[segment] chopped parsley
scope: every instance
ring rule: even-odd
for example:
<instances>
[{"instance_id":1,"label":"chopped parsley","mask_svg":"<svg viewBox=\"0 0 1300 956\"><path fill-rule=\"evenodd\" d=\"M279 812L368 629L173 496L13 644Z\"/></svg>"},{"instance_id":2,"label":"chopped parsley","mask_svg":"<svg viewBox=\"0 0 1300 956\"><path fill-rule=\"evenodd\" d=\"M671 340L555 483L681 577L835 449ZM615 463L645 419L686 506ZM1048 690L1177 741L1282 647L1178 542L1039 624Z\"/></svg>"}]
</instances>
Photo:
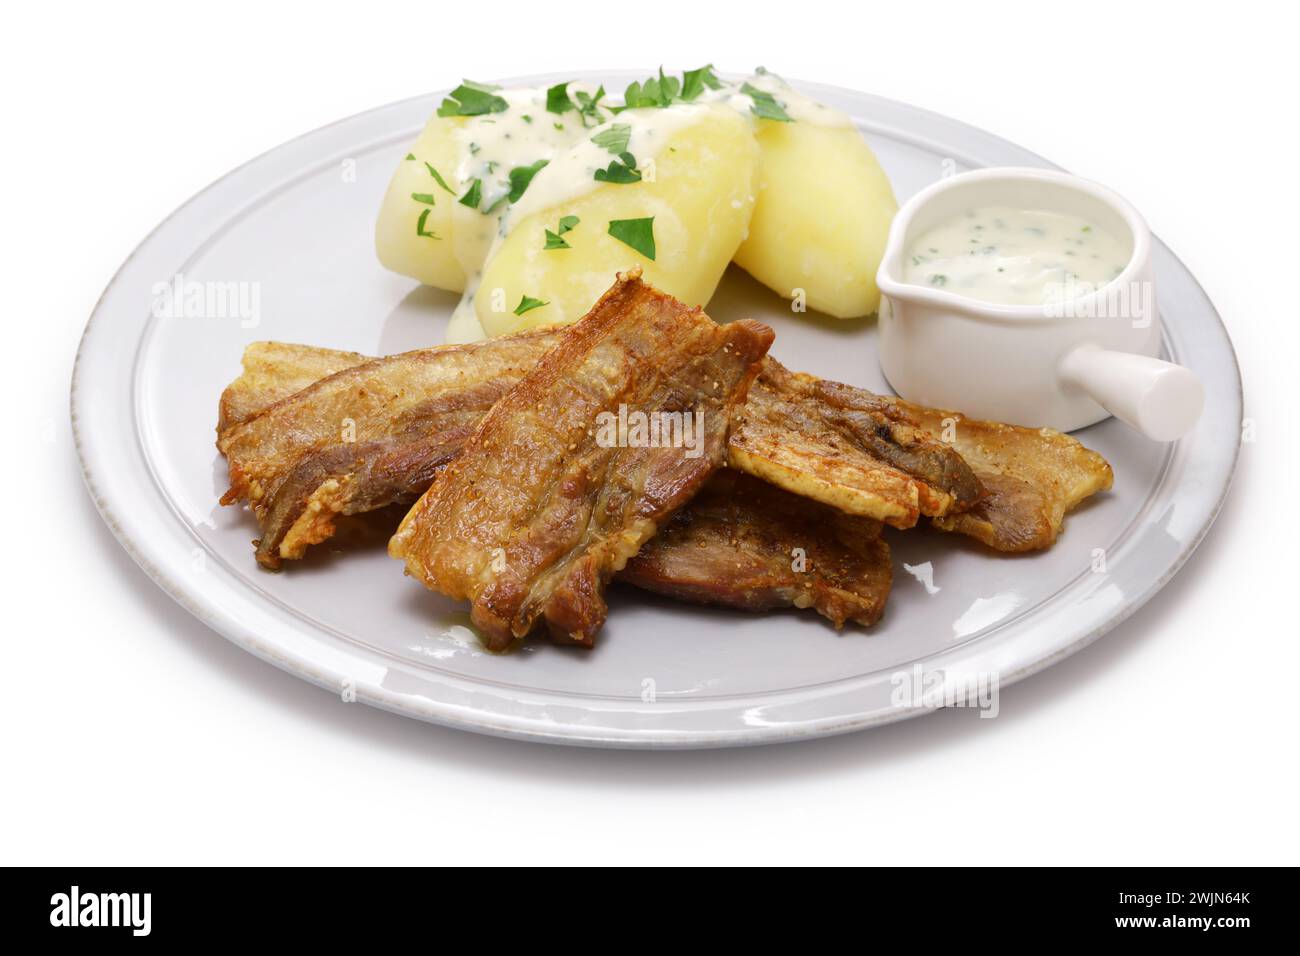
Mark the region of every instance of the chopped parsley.
<instances>
[{"instance_id":1,"label":"chopped parsley","mask_svg":"<svg viewBox=\"0 0 1300 956\"><path fill-rule=\"evenodd\" d=\"M656 251L653 229L654 217L634 219L609 220L608 233L652 261L655 261Z\"/></svg>"},{"instance_id":2,"label":"chopped parsley","mask_svg":"<svg viewBox=\"0 0 1300 956\"><path fill-rule=\"evenodd\" d=\"M499 87L464 80L442 103L437 111L439 117L456 116L474 116L507 111L509 102L494 93Z\"/></svg>"},{"instance_id":3,"label":"chopped parsley","mask_svg":"<svg viewBox=\"0 0 1300 956\"><path fill-rule=\"evenodd\" d=\"M537 172L547 165L549 161L545 159L541 159L528 166L513 168L509 174L510 190L508 196L509 202L515 203L522 197Z\"/></svg>"},{"instance_id":4,"label":"chopped parsley","mask_svg":"<svg viewBox=\"0 0 1300 956\"><path fill-rule=\"evenodd\" d=\"M681 81L674 77L665 75L661 66L658 75L641 82L634 81L626 88L624 98L625 108L663 108L671 105L674 100L680 98Z\"/></svg>"},{"instance_id":5,"label":"chopped parsley","mask_svg":"<svg viewBox=\"0 0 1300 956\"><path fill-rule=\"evenodd\" d=\"M430 210L426 208L422 210L417 223L417 236L437 239L441 238L434 233L426 229L426 225Z\"/></svg>"},{"instance_id":6,"label":"chopped parsley","mask_svg":"<svg viewBox=\"0 0 1300 956\"><path fill-rule=\"evenodd\" d=\"M623 152L604 169L596 169L594 175L595 181L616 184L629 184L641 181L642 175L636 167L636 159L630 152Z\"/></svg>"},{"instance_id":7,"label":"chopped parsley","mask_svg":"<svg viewBox=\"0 0 1300 956\"><path fill-rule=\"evenodd\" d=\"M578 112L584 127L599 126L604 120L601 111L601 101L607 94L602 84L594 95L580 90L575 91L571 99L567 89L571 81L567 81L548 88L546 109L555 114L562 114L571 110Z\"/></svg>"},{"instance_id":8,"label":"chopped parsley","mask_svg":"<svg viewBox=\"0 0 1300 956\"><path fill-rule=\"evenodd\" d=\"M455 195L454 191L446 182L437 170L427 160L424 164L429 173L442 189L451 194Z\"/></svg>"},{"instance_id":9,"label":"chopped parsley","mask_svg":"<svg viewBox=\"0 0 1300 956\"><path fill-rule=\"evenodd\" d=\"M532 310L548 305L549 302L530 297L527 294L523 295L519 304L513 311L516 316L521 316Z\"/></svg>"},{"instance_id":10,"label":"chopped parsley","mask_svg":"<svg viewBox=\"0 0 1300 956\"><path fill-rule=\"evenodd\" d=\"M411 197L415 202L430 206L436 205L434 194L424 193L412 193Z\"/></svg>"},{"instance_id":11,"label":"chopped parsley","mask_svg":"<svg viewBox=\"0 0 1300 956\"><path fill-rule=\"evenodd\" d=\"M609 128L597 133L591 137L592 142L616 155L626 152L630 141L631 126L627 124L613 124Z\"/></svg>"},{"instance_id":12,"label":"chopped parsley","mask_svg":"<svg viewBox=\"0 0 1300 956\"><path fill-rule=\"evenodd\" d=\"M750 96L752 101L751 111L757 118L783 122L792 122L792 119L772 94L757 88L746 82L741 86L741 92Z\"/></svg>"},{"instance_id":13,"label":"chopped parsley","mask_svg":"<svg viewBox=\"0 0 1300 956\"><path fill-rule=\"evenodd\" d=\"M577 108L585 128L599 125L605 121L600 111L601 107L600 101L605 97L606 92L602 84L594 95L581 91L574 92L578 102Z\"/></svg>"},{"instance_id":14,"label":"chopped parsley","mask_svg":"<svg viewBox=\"0 0 1300 956\"><path fill-rule=\"evenodd\" d=\"M685 71L681 79L665 75L661 66L657 76L638 82L634 82L627 87L624 98L626 108L664 108L676 101L692 101L702 94L705 88L718 89L722 86L711 64L695 70Z\"/></svg>"},{"instance_id":15,"label":"chopped parsley","mask_svg":"<svg viewBox=\"0 0 1300 956\"><path fill-rule=\"evenodd\" d=\"M705 87L716 90L720 88L722 84L714 72L714 67L710 64L701 68L684 72L681 90L681 98L686 101L691 101L700 95Z\"/></svg>"},{"instance_id":16,"label":"chopped parsley","mask_svg":"<svg viewBox=\"0 0 1300 956\"><path fill-rule=\"evenodd\" d=\"M567 93L568 81L549 87L547 93L546 109L550 112L560 114L576 108Z\"/></svg>"},{"instance_id":17,"label":"chopped parsley","mask_svg":"<svg viewBox=\"0 0 1300 956\"><path fill-rule=\"evenodd\" d=\"M570 231L579 224L580 220L577 216L568 215L563 217L559 220L557 232L553 232L548 229L544 229L546 240L543 250L564 249L571 248L568 242L562 238L564 234Z\"/></svg>"},{"instance_id":18,"label":"chopped parsley","mask_svg":"<svg viewBox=\"0 0 1300 956\"><path fill-rule=\"evenodd\" d=\"M465 194L459 199L459 203L473 209L477 209L480 204L482 196L482 185L479 178L474 178Z\"/></svg>"},{"instance_id":19,"label":"chopped parsley","mask_svg":"<svg viewBox=\"0 0 1300 956\"><path fill-rule=\"evenodd\" d=\"M943 274L935 274L930 277L930 284L941 287L947 284L947 276Z\"/></svg>"},{"instance_id":20,"label":"chopped parsley","mask_svg":"<svg viewBox=\"0 0 1300 956\"><path fill-rule=\"evenodd\" d=\"M406 161L411 161L416 159L414 153L408 153L405 158Z\"/></svg>"}]
</instances>

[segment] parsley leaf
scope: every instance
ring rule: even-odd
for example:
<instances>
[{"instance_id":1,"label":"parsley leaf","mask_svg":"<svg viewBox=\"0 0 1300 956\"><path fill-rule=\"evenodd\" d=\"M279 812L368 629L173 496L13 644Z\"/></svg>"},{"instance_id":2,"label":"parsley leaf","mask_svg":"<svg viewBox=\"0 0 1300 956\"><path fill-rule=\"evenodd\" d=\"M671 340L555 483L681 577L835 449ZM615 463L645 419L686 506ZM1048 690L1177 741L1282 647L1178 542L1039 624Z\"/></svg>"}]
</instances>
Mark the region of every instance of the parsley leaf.
<instances>
[{"instance_id":1,"label":"parsley leaf","mask_svg":"<svg viewBox=\"0 0 1300 956\"><path fill-rule=\"evenodd\" d=\"M464 80L442 103L437 111L439 117L456 116L475 116L490 113L505 112L508 108L508 101L494 93L499 87Z\"/></svg>"},{"instance_id":2,"label":"parsley leaf","mask_svg":"<svg viewBox=\"0 0 1300 956\"><path fill-rule=\"evenodd\" d=\"M577 111L585 128L601 125L604 121L601 101L607 94L602 84L594 94L577 89L571 98L567 89L572 80L548 88L547 95L546 109L555 114L562 114L571 110ZM562 129L562 125L556 124L556 129ZM609 106L604 109L613 110Z\"/></svg>"},{"instance_id":3,"label":"parsley leaf","mask_svg":"<svg viewBox=\"0 0 1300 956\"><path fill-rule=\"evenodd\" d=\"M654 217L636 219L609 220L608 233L652 261L655 260L656 251L653 230Z\"/></svg>"},{"instance_id":4,"label":"parsley leaf","mask_svg":"<svg viewBox=\"0 0 1300 956\"><path fill-rule=\"evenodd\" d=\"M408 153L405 158L406 161L411 161L417 159L413 153Z\"/></svg>"},{"instance_id":5,"label":"parsley leaf","mask_svg":"<svg viewBox=\"0 0 1300 956\"><path fill-rule=\"evenodd\" d=\"M430 206L436 205L434 194L424 193L412 193L411 197L415 202Z\"/></svg>"},{"instance_id":6,"label":"parsley leaf","mask_svg":"<svg viewBox=\"0 0 1300 956\"><path fill-rule=\"evenodd\" d=\"M454 191L446 182L436 169L430 163L425 162L426 169L442 189L451 194L455 195Z\"/></svg>"},{"instance_id":7,"label":"parsley leaf","mask_svg":"<svg viewBox=\"0 0 1300 956\"><path fill-rule=\"evenodd\" d=\"M722 84L714 72L714 67L710 64L698 69L684 72L681 90L681 98L686 101L691 101L700 95L705 87L716 90L720 88Z\"/></svg>"},{"instance_id":8,"label":"parsley leaf","mask_svg":"<svg viewBox=\"0 0 1300 956\"><path fill-rule=\"evenodd\" d=\"M525 294L521 298L519 305L513 311L516 316L521 316L534 309L548 305L549 302L530 297Z\"/></svg>"},{"instance_id":9,"label":"parsley leaf","mask_svg":"<svg viewBox=\"0 0 1300 956\"><path fill-rule=\"evenodd\" d=\"M635 81L628 86L625 92L625 104L627 108L637 108L642 107L661 108L669 106L679 95L682 83L674 77L666 76L661 66L657 77L652 77L642 82Z\"/></svg>"},{"instance_id":10,"label":"parsley leaf","mask_svg":"<svg viewBox=\"0 0 1300 956\"><path fill-rule=\"evenodd\" d=\"M473 209L477 209L480 203L482 194L482 186L479 178L474 178L465 194L459 199L459 203Z\"/></svg>"},{"instance_id":11,"label":"parsley leaf","mask_svg":"<svg viewBox=\"0 0 1300 956\"><path fill-rule=\"evenodd\" d=\"M591 137L592 142L616 155L627 151L630 139L631 127L627 124L614 124L607 129L597 133Z\"/></svg>"},{"instance_id":12,"label":"parsley leaf","mask_svg":"<svg viewBox=\"0 0 1300 956\"><path fill-rule=\"evenodd\" d=\"M624 98L626 108L665 108L679 101L686 102L696 100L706 88L719 89L722 85L711 64L694 70L684 71L681 79L665 75L661 66L657 76L638 82L634 82L627 87Z\"/></svg>"},{"instance_id":13,"label":"parsley leaf","mask_svg":"<svg viewBox=\"0 0 1300 956\"><path fill-rule=\"evenodd\" d=\"M772 94L757 88L746 82L741 86L741 92L750 96L753 102L751 106L751 112L760 119L764 119L782 122L793 122L792 118L787 114L785 110Z\"/></svg>"},{"instance_id":14,"label":"parsley leaf","mask_svg":"<svg viewBox=\"0 0 1300 956\"><path fill-rule=\"evenodd\" d=\"M509 172L510 189L508 198L511 203L517 202L522 196L528 187L536 173L548 164L549 160L541 159L528 166L514 168Z\"/></svg>"},{"instance_id":15,"label":"parsley leaf","mask_svg":"<svg viewBox=\"0 0 1300 956\"><path fill-rule=\"evenodd\" d=\"M594 179L599 182L605 182L615 184L631 184L641 180L642 176L636 167L636 159L631 153L622 152L617 159L611 161L607 169L597 169L594 174Z\"/></svg>"},{"instance_id":16,"label":"parsley leaf","mask_svg":"<svg viewBox=\"0 0 1300 956\"><path fill-rule=\"evenodd\" d=\"M681 82L674 77L664 75L662 65L659 70L658 82L659 86L658 94L662 105L667 106L680 96Z\"/></svg>"},{"instance_id":17,"label":"parsley leaf","mask_svg":"<svg viewBox=\"0 0 1300 956\"><path fill-rule=\"evenodd\" d=\"M425 208L420 215L417 224L417 236L437 239L441 238L434 233L426 229L426 225L430 210Z\"/></svg>"},{"instance_id":18,"label":"parsley leaf","mask_svg":"<svg viewBox=\"0 0 1300 956\"><path fill-rule=\"evenodd\" d=\"M569 96L567 90L570 80L547 89L546 109L551 113L560 114L576 108Z\"/></svg>"},{"instance_id":19,"label":"parsley leaf","mask_svg":"<svg viewBox=\"0 0 1300 956\"><path fill-rule=\"evenodd\" d=\"M568 242L562 238L564 234L570 231L579 224L580 220L577 216L568 215L560 218L557 233L548 229L544 229L546 241L543 250L562 249L571 248Z\"/></svg>"},{"instance_id":20,"label":"parsley leaf","mask_svg":"<svg viewBox=\"0 0 1300 956\"><path fill-rule=\"evenodd\" d=\"M593 95L580 90L575 92L578 103L577 108L581 118L584 128L601 125L604 121L601 111L600 101L605 97L606 92L602 84Z\"/></svg>"}]
</instances>

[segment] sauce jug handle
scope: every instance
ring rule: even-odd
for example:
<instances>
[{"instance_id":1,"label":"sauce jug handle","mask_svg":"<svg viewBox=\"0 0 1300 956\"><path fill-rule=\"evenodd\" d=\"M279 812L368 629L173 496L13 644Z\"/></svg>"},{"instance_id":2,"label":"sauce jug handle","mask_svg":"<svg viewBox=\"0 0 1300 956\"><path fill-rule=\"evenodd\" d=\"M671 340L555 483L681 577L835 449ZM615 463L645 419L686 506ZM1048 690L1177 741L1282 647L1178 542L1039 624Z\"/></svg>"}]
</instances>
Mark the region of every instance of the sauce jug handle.
<instances>
[{"instance_id":1,"label":"sauce jug handle","mask_svg":"<svg viewBox=\"0 0 1300 956\"><path fill-rule=\"evenodd\" d=\"M1200 417L1204 402L1204 388L1196 375L1187 368L1144 355L1103 349L1095 344L1083 344L1067 353L1057 368L1063 386L1081 390L1110 413L1156 441L1174 441L1186 434Z\"/></svg>"}]
</instances>

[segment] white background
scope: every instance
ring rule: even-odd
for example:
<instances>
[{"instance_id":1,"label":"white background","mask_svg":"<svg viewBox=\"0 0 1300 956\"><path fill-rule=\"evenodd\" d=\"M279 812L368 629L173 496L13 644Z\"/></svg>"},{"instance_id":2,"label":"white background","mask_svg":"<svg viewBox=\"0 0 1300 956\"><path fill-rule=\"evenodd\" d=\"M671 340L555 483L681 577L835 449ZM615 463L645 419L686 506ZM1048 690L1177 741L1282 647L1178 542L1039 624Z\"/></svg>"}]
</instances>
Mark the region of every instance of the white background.
<instances>
[{"instance_id":1,"label":"white background","mask_svg":"<svg viewBox=\"0 0 1300 956\"><path fill-rule=\"evenodd\" d=\"M222 4L186 12L177 4L9 9L0 45L4 101L0 184L4 290L4 595L0 862L53 864L325 862L746 863L1298 863L1297 797L1296 454L1298 215L1295 33L1282 5L1047 4L612 3L557 4ZM172 209L233 166L302 132L364 109L460 81L568 69L660 65L676 70L710 62L732 71L763 64L784 75L852 87L922 106L990 130L1126 194L1200 279L1224 316L1237 348L1258 441L1246 446L1231 497L1209 538L1173 583L1123 626L1072 659L1004 692L996 721L957 710L850 737L747 751L665 754L593 752L508 742L428 726L341 701L237 650L166 599L113 541L83 490L67 418L67 387L77 340L100 291L137 242Z\"/></svg>"}]
</instances>

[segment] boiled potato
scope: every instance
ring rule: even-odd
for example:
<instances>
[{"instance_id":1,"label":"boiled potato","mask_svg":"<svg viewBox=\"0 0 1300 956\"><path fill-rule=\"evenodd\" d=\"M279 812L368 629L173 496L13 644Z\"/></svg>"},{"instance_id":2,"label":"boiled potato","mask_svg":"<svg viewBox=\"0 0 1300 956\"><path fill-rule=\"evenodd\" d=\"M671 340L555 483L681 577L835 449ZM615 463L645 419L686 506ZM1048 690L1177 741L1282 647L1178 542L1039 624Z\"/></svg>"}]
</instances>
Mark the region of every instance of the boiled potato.
<instances>
[{"instance_id":1,"label":"boiled potato","mask_svg":"<svg viewBox=\"0 0 1300 956\"><path fill-rule=\"evenodd\" d=\"M466 272L458 258L456 241L457 199L462 187L455 177L459 161L459 146L454 137L453 125L461 120L434 116L428 123L394 174L384 198L376 225L375 239L379 260L386 268L441 289L462 293L466 284ZM430 167L442 177L445 188L431 172Z\"/></svg>"},{"instance_id":2,"label":"boiled potato","mask_svg":"<svg viewBox=\"0 0 1300 956\"><path fill-rule=\"evenodd\" d=\"M492 94L500 109L432 118L392 178L376 227L377 252L384 266L433 286L466 294L448 332L455 340L470 339L542 324L570 322L581 316L621 269L641 264L647 280L693 304L706 304L730 257L775 292L836 317L852 317L876 312L880 300L874 277L897 204L885 175L861 136L846 119L796 92L774 75L760 71L745 82L695 91L695 103L674 102L664 110L636 106L611 118L608 107L554 112L547 89L474 87L469 93ZM621 123L633 126L630 152L654 163L642 181L592 185L591 171L619 155L617 147L575 175L558 171L566 155L592 151L591 137ZM654 258L635 246L610 234L610 221L653 219ZM515 175L537 164L547 164L516 192ZM547 246L547 231L563 233L563 243ZM595 92L566 84L571 99ZM462 195L480 197L481 201L461 203ZM580 224L561 231L561 220ZM783 106L793 122L780 122Z\"/></svg>"},{"instance_id":3,"label":"boiled potato","mask_svg":"<svg viewBox=\"0 0 1300 956\"><path fill-rule=\"evenodd\" d=\"M875 279L897 203L888 179L858 131L851 126L826 126L811 123L760 121L756 135L762 151L757 200L747 238L735 255L735 262L776 293L793 300L802 289L807 306L838 318L857 317L877 312L880 296Z\"/></svg>"},{"instance_id":4,"label":"boiled potato","mask_svg":"<svg viewBox=\"0 0 1300 956\"><path fill-rule=\"evenodd\" d=\"M688 110L688 120L677 122L654 155L654 176L629 184L601 184L580 195L531 212L512 226L488 260L475 297L475 310L485 333L491 337L539 325L570 323L582 317L613 281L617 272L641 265L645 281L693 306L706 304L745 234L753 208L759 152L749 119L719 105ZM644 244L646 226L610 226L615 222L652 219L653 257L632 247ZM564 175L549 167L540 172L530 188L545 196L547 174ZM561 236L568 248L548 248L547 230L554 235L577 219ZM638 122L634 110L619 115L617 122ZM611 235L611 228L625 231L633 246ZM649 116L646 122L663 122L660 116Z\"/></svg>"}]
</instances>

